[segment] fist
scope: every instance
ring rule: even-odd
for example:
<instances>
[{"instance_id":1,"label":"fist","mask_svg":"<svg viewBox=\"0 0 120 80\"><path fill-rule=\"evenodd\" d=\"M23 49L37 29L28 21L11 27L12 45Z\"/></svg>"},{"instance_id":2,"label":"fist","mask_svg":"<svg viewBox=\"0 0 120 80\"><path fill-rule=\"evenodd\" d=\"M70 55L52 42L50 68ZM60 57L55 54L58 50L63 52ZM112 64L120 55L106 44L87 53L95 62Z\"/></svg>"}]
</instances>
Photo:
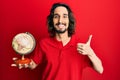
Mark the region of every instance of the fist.
<instances>
[{"instance_id":1,"label":"fist","mask_svg":"<svg viewBox=\"0 0 120 80\"><path fill-rule=\"evenodd\" d=\"M90 46L91 41L92 37L92 35L90 35L88 41L85 43L78 43L77 46L77 50L80 54L85 55L91 55L93 52L92 48Z\"/></svg>"}]
</instances>

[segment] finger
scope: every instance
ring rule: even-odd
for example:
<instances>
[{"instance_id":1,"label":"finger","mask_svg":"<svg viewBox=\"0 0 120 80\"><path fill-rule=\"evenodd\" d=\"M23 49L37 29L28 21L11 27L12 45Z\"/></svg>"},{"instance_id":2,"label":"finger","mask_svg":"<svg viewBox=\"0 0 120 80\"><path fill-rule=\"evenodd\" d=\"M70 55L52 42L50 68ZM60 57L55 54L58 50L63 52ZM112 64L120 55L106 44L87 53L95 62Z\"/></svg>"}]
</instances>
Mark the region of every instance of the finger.
<instances>
[{"instance_id":1,"label":"finger","mask_svg":"<svg viewBox=\"0 0 120 80\"><path fill-rule=\"evenodd\" d=\"M33 62L32 59L29 65L29 66L33 65Z\"/></svg>"},{"instance_id":2,"label":"finger","mask_svg":"<svg viewBox=\"0 0 120 80\"><path fill-rule=\"evenodd\" d=\"M84 50L83 47L77 47L77 50Z\"/></svg>"},{"instance_id":3,"label":"finger","mask_svg":"<svg viewBox=\"0 0 120 80\"><path fill-rule=\"evenodd\" d=\"M30 66L28 64L24 64L24 67L27 68Z\"/></svg>"},{"instance_id":4,"label":"finger","mask_svg":"<svg viewBox=\"0 0 120 80\"><path fill-rule=\"evenodd\" d=\"M77 46L77 48L83 48L85 44L81 43L78 43Z\"/></svg>"},{"instance_id":5,"label":"finger","mask_svg":"<svg viewBox=\"0 0 120 80\"><path fill-rule=\"evenodd\" d=\"M77 48L77 51L80 53L84 52L83 51L83 49L81 48Z\"/></svg>"},{"instance_id":6,"label":"finger","mask_svg":"<svg viewBox=\"0 0 120 80\"><path fill-rule=\"evenodd\" d=\"M92 37L92 35L90 35L88 40L86 44L89 45L90 45Z\"/></svg>"},{"instance_id":7,"label":"finger","mask_svg":"<svg viewBox=\"0 0 120 80\"><path fill-rule=\"evenodd\" d=\"M12 67L17 67L17 65L15 64L11 64Z\"/></svg>"},{"instance_id":8,"label":"finger","mask_svg":"<svg viewBox=\"0 0 120 80\"><path fill-rule=\"evenodd\" d=\"M78 50L79 53L83 53L83 51L82 50Z\"/></svg>"},{"instance_id":9,"label":"finger","mask_svg":"<svg viewBox=\"0 0 120 80\"><path fill-rule=\"evenodd\" d=\"M20 66L19 65L19 69L22 69L24 67Z\"/></svg>"},{"instance_id":10,"label":"finger","mask_svg":"<svg viewBox=\"0 0 120 80\"><path fill-rule=\"evenodd\" d=\"M21 68L22 70L23 66L22 64L18 64L20 70Z\"/></svg>"},{"instance_id":11,"label":"finger","mask_svg":"<svg viewBox=\"0 0 120 80\"><path fill-rule=\"evenodd\" d=\"M19 58L15 57L13 58L11 59L13 60L17 60Z\"/></svg>"},{"instance_id":12,"label":"finger","mask_svg":"<svg viewBox=\"0 0 120 80\"><path fill-rule=\"evenodd\" d=\"M83 51L79 51L79 53L83 53Z\"/></svg>"},{"instance_id":13,"label":"finger","mask_svg":"<svg viewBox=\"0 0 120 80\"><path fill-rule=\"evenodd\" d=\"M82 48L77 48L77 50L85 50Z\"/></svg>"}]
</instances>

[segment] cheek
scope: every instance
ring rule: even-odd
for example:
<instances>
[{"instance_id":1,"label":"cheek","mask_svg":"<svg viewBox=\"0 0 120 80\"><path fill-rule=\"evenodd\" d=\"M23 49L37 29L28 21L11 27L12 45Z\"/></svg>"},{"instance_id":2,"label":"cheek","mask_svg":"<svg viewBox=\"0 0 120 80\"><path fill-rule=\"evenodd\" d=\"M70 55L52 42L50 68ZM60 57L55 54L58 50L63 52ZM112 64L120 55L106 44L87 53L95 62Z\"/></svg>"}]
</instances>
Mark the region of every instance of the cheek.
<instances>
[{"instance_id":1,"label":"cheek","mask_svg":"<svg viewBox=\"0 0 120 80\"><path fill-rule=\"evenodd\" d=\"M67 29L69 25L69 21L66 22L67 24L66 23Z\"/></svg>"},{"instance_id":2,"label":"cheek","mask_svg":"<svg viewBox=\"0 0 120 80\"><path fill-rule=\"evenodd\" d=\"M57 21L53 19L53 25L56 29L56 25Z\"/></svg>"},{"instance_id":3,"label":"cheek","mask_svg":"<svg viewBox=\"0 0 120 80\"><path fill-rule=\"evenodd\" d=\"M67 19L66 22L67 23L69 24L69 19Z\"/></svg>"},{"instance_id":4,"label":"cheek","mask_svg":"<svg viewBox=\"0 0 120 80\"><path fill-rule=\"evenodd\" d=\"M58 21L54 19L53 20L53 24L55 25Z\"/></svg>"}]
</instances>

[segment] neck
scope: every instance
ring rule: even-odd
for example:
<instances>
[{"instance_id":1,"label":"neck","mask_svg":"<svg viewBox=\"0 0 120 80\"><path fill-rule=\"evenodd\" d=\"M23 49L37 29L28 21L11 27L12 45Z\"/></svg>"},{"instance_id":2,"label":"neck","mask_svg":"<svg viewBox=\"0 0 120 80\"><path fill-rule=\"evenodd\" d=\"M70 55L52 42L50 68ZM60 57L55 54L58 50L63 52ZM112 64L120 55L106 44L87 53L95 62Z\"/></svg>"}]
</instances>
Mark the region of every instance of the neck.
<instances>
[{"instance_id":1,"label":"neck","mask_svg":"<svg viewBox=\"0 0 120 80\"><path fill-rule=\"evenodd\" d=\"M62 41L64 47L69 41L70 41L71 37L68 37L68 32L67 31L64 33L60 34L56 34L56 38L58 41Z\"/></svg>"}]
</instances>

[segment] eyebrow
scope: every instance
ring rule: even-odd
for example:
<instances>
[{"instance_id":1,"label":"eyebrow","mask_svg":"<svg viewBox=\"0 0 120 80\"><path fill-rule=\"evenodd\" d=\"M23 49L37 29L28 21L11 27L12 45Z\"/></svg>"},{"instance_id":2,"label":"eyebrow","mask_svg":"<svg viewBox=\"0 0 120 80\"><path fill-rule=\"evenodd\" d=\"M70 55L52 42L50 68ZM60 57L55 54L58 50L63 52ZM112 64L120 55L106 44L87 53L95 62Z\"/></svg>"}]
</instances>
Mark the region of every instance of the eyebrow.
<instances>
[{"instance_id":1,"label":"eyebrow","mask_svg":"<svg viewBox=\"0 0 120 80\"><path fill-rule=\"evenodd\" d=\"M64 13L63 15L67 16L69 14ZM60 15L57 13L53 14L56 15Z\"/></svg>"}]
</instances>

